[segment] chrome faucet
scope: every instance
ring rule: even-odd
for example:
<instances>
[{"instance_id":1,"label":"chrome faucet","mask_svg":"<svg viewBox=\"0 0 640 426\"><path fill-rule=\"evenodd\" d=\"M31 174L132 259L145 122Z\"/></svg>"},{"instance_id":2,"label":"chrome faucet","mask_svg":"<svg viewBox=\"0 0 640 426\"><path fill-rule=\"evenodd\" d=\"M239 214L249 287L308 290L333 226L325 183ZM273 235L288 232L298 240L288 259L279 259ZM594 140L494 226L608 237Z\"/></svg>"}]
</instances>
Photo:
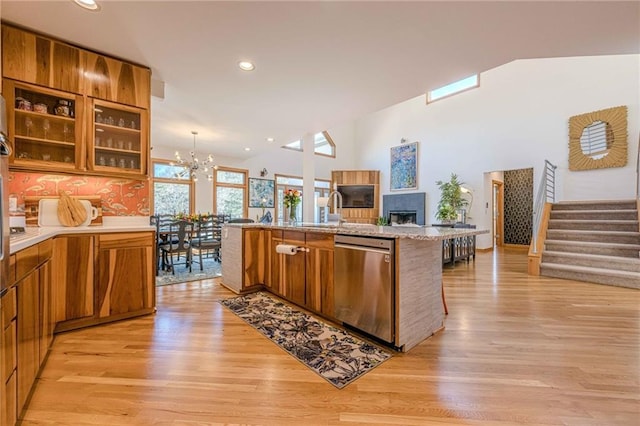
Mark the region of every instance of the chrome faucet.
<instances>
[{"instance_id":1,"label":"chrome faucet","mask_svg":"<svg viewBox=\"0 0 640 426\"><path fill-rule=\"evenodd\" d=\"M337 195L338 201L336 208L336 209L338 216L338 223L341 224L345 222L342 217L342 212L343 200L342 195L338 190L334 190L329 194L328 199L327 207L331 206L331 202L333 198L333 195Z\"/></svg>"}]
</instances>

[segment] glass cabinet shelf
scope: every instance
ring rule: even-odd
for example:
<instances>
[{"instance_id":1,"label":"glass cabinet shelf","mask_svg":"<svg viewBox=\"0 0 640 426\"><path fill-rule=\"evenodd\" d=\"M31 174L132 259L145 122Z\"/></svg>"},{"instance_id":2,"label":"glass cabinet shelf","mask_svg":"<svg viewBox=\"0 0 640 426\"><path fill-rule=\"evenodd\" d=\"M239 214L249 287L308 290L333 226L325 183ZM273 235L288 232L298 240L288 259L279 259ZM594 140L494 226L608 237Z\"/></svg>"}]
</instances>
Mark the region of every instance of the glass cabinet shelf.
<instances>
[{"instance_id":1,"label":"glass cabinet shelf","mask_svg":"<svg viewBox=\"0 0 640 426\"><path fill-rule=\"evenodd\" d=\"M93 99L93 104L91 121L90 125L93 130L93 144L90 156L90 164L95 170L109 172L142 174L145 169L145 154L147 145L145 128L146 118L145 111L138 108Z\"/></svg>"},{"instance_id":2,"label":"glass cabinet shelf","mask_svg":"<svg viewBox=\"0 0 640 426\"><path fill-rule=\"evenodd\" d=\"M67 170L76 168L79 156L78 143L79 136L76 124L76 108L82 108L82 98L72 94L16 82L9 80L4 80L4 90L7 94L9 127L9 132L13 137L14 148L10 160L12 164L27 168L33 166L57 168Z\"/></svg>"}]
</instances>

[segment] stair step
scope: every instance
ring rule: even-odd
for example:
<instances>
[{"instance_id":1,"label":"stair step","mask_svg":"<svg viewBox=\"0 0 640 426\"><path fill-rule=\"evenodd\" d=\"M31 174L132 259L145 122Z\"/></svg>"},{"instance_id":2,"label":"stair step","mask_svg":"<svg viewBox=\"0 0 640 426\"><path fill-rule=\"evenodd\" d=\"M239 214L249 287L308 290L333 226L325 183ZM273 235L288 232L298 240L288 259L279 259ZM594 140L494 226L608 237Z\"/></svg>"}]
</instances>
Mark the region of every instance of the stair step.
<instances>
[{"instance_id":1,"label":"stair step","mask_svg":"<svg viewBox=\"0 0 640 426\"><path fill-rule=\"evenodd\" d=\"M599 200L597 201L564 201L553 204L553 210L637 210L637 204L635 200Z\"/></svg>"},{"instance_id":2,"label":"stair step","mask_svg":"<svg viewBox=\"0 0 640 426\"><path fill-rule=\"evenodd\" d=\"M599 219L608 220L638 220L638 215L636 210L552 210L550 214L550 219L583 220L595 220Z\"/></svg>"},{"instance_id":3,"label":"stair step","mask_svg":"<svg viewBox=\"0 0 640 426\"><path fill-rule=\"evenodd\" d=\"M605 269L612 270L628 271L633 272L640 273L640 258L634 258L614 256L600 255L581 253L574 253L550 251L544 250L542 257L542 263L549 263L582 266Z\"/></svg>"},{"instance_id":4,"label":"stair step","mask_svg":"<svg viewBox=\"0 0 640 426\"><path fill-rule=\"evenodd\" d=\"M604 284L637 289L640 289L640 273L627 271L617 271L599 268L588 267L572 265L566 265L551 263L546 263L542 262L540 266L541 275L545 276Z\"/></svg>"},{"instance_id":5,"label":"stair step","mask_svg":"<svg viewBox=\"0 0 640 426\"><path fill-rule=\"evenodd\" d=\"M580 230L571 230L551 229L547 231L547 238L554 240L585 241L624 244L640 244L640 232L602 231Z\"/></svg>"},{"instance_id":6,"label":"stair step","mask_svg":"<svg viewBox=\"0 0 640 426\"><path fill-rule=\"evenodd\" d=\"M547 239L545 242L545 250L560 252L580 253L623 257L636 258L640 258L640 244L628 244L606 243L597 242L575 241L557 240Z\"/></svg>"},{"instance_id":7,"label":"stair step","mask_svg":"<svg viewBox=\"0 0 640 426\"><path fill-rule=\"evenodd\" d=\"M639 232L639 224L637 220L592 220L556 219L550 219L548 225L548 229L583 230L618 231L627 232Z\"/></svg>"}]
</instances>

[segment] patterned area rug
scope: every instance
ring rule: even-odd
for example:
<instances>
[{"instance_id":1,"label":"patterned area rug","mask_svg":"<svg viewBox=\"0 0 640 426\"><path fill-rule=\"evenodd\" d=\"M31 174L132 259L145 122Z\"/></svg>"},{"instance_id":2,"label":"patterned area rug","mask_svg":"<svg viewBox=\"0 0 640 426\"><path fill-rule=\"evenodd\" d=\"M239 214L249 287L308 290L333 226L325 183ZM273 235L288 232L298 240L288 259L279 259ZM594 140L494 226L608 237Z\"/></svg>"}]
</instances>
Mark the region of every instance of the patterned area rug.
<instances>
[{"instance_id":1,"label":"patterned area rug","mask_svg":"<svg viewBox=\"0 0 640 426\"><path fill-rule=\"evenodd\" d=\"M335 327L327 324L293 308L264 292L258 292L247 295L221 300L222 304L315 372L338 388L342 388L391 357L391 353Z\"/></svg>"},{"instance_id":2,"label":"patterned area rug","mask_svg":"<svg viewBox=\"0 0 640 426\"><path fill-rule=\"evenodd\" d=\"M221 276L221 264L212 258L203 259L203 271L200 271L200 265L196 263L192 268L192 272L189 272L187 267L184 264L176 266L175 276L171 271L164 271L160 270L158 276L156 276L156 286L161 286L171 284L214 278Z\"/></svg>"}]
</instances>

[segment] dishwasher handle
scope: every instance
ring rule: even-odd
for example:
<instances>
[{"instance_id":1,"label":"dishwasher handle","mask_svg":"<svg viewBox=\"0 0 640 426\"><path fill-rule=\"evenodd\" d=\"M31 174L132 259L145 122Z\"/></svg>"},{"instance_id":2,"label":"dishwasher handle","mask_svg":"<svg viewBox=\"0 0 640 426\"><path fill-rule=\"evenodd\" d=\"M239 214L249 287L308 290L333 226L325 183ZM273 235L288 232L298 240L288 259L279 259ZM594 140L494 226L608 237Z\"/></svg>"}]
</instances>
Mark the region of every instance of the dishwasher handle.
<instances>
[{"instance_id":1,"label":"dishwasher handle","mask_svg":"<svg viewBox=\"0 0 640 426\"><path fill-rule=\"evenodd\" d=\"M339 243L335 243L334 246L336 248L342 248L346 249L355 250L385 254L390 254L389 250L382 249L378 249L369 247L350 245L341 244Z\"/></svg>"}]
</instances>

